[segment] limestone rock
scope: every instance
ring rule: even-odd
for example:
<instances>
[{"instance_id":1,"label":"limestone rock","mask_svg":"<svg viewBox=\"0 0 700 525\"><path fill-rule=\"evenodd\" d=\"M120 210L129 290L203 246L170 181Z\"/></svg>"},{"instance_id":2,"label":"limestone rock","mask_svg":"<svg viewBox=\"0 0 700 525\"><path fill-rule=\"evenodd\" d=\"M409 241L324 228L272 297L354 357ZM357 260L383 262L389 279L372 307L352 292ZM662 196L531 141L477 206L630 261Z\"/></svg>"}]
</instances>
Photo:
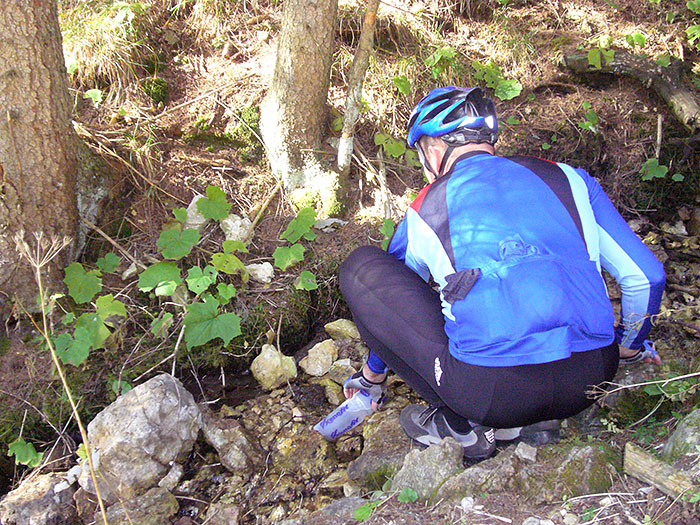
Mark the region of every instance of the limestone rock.
<instances>
[{"instance_id":1,"label":"limestone rock","mask_svg":"<svg viewBox=\"0 0 700 525\"><path fill-rule=\"evenodd\" d=\"M274 276L274 269L272 265L268 262L262 263L255 263L244 266L248 272L251 279L264 284L269 284Z\"/></svg>"},{"instance_id":2,"label":"limestone rock","mask_svg":"<svg viewBox=\"0 0 700 525\"><path fill-rule=\"evenodd\" d=\"M336 344L333 339L327 339L317 344L309 350L308 355L299 362L299 366L309 375L318 377L324 375L328 372L338 356L338 349Z\"/></svg>"},{"instance_id":3,"label":"limestone rock","mask_svg":"<svg viewBox=\"0 0 700 525\"><path fill-rule=\"evenodd\" d=\"M363 426L364 447L361 455L348 465L348 476L362 485L372 489L380 489L386 479L390 478L401 468L405 456L412 448L411 442L402 429L399 423L399 411L386 406L382 410L365 419Z\"/></svg>"},{"instance_id":4,"label":"limestone rock","mask_svg":"<svg viewBox=\"0 0 700 525\"><path fill-rule=\"evenodd\" d=\"M8 493L0 502L0 522L4 525L69 525L77 522L78 518L73 503L73 496L75 488L69 487L57 492L54 488L63 482L64 476L59 473L50 473L28 478L16 489Z\"/></svg>"},{"instance_id":5,"label":"limestone rock","mask_svg":"<svg viewBox=\"0 0 700 525\"><path fill-rule=\"evenodd\" d=\"M319 510L314 512L299 519L293 519L280 522L280 525L315 525L340 524L356 522L353 516L356 509L367 502L361 497L354 496L340 499L333 502Z\"/></svg>"},{"instance_id":6,"label":"limestone rock","mask_svg":"<svg viewBox=\"0 0 700 525\"><path fill-rule=\"evenodd\" d=\"M331 367L328 373L330 379L337 383L337 384L342 385L346 379L357 371L352 365L351 361L348 357L344 359L340 359L334 362Z\"/></svg>"},{"instance_id":7,"label":"limestone rock","mask_svg":"<svg viewBox=\"0 0 700 525\"><path fill-rule=\"evenodd\" d=\"M700 446L700 408L696 408L682 420L666 443L663 448L662 454L664 458L670 461L674 461L682 456L690 453L697 454L696 446Z\"/></svg>"},{"instance_id":8,"label":"limestone rock","mask_svg":"<svg viewBox=\"0 0 700 525\"><path fill-rule=\"evenodd\" d=\"M283 384L288 380L297 376L297 370L293 358L284 355L272 345L267 344L262 347L261 353L253 360L251 367L251 371L256 380L260 383L262 387L268 390L273 390Z\"/></svg>"},{"instance_id":9,"label":"limestone rock","mask_svg":"<svg viewBox=\"0 0 700 525\"><path fill-rule=\"evenodd\" d=\"M157 484L167 473L173 463L183 461L190 452L201 426L201 414L192 396L177 379L167 374L162 374L140 385L123 395L97 415L88 426L88 436L95 454L102 498L108 504L121 500L129 500ZM88 467L84 466L78 483L89 492L95 492Z\"/></svg>"},{"instance_id":10,"label":"limestone rock","mask_svg":"<svg viewBox=\"0 0 700 525\"><path fill-rule=\"evenodd\" d=\"M516 447L515 451L515 455L521 460L530 463L535 463L537 459L537 448L521 441Z\"/></svg>"},{"instance_id":11,"label":"limestone rock","mask_svg":"<svg viewBox=\"0 0 700 525\"><path fill-rule=\"evenodd\" d=\"M340 339L351 339L360 340L360 335L353 321L345 319L339 319L330 323L329 323L324 326L325 330L331 338L335 340Z\"/></svg>"},{"instance_id":12,"label":"limestone rock","mask_svg":"<svg viewBox=\"0 0 700 525\"><path fill-rule=\"evenodd\" d=\"M242 218L234 214L232 214L220 221L220 226L225 234L227 240L246 242L249 237L252 230L252 222L246 217Z\"/></svg>"},{"instance_id":13,"label":"limestone rock","mask_svg":"<svg viewBox=\"0 0 700 525\"><path fill-rule=\"evenodd\" d=\"M344 395L342 387L335 382L328 378L324 378L320 380L320 383L324 388L326 398L331 405L337 406L344 402L346 399Z\"/></svg>"},{"instance_id":14,"label":"limestone rock","mask_svg":"<svg viewBox=\"0 0 700 525\"><path fill-rule=\"evenodd\" d=\"M510 480L515 473L518 463L511 448L500 453L495 457L488 459L470 467L461 473L448 479L439 489L434 499L437 501L441 499L448 501L460 502L465 496L474 496L485 493L494 493L503 492L507 487Z\"/></svg>"},{"instance_id":15,"label":"limestone rock","mask_svg":"<svg viewBox=\"0 0 700 525\"><path fill-rule=\"evenodd\" d=\"M212 503L204 517L203 522L209 525L237 525L239 521L240 510L239 506L221 503Z\"/></svg>"},{"instance_id":16,"label":"limestone rock","mask_svg":"<svg viewBox=\"0 0 700 525\"><path fill-rule=\"evenodd\" d=\"M396 474L392 483L392 490L400 491L405 488L410 488L416 491L420 499L427 500L446 479L454 474L461 468L464 451L462 446L453 438L445 438L438 443L430 446L423 451L413 450L406 454L401 470Z\"/></svg>"},{"instance_id":17,"label":"limestone rock","mask_svg":"<svg viewBox=\"0 0 700 525\"><path fill-rule=\"evenodd\" d=\"M183 226L183 230L184 229L192 228L201 231L202 227L210 220L200 213L197 207L197 201L205 197L202 195L195 195L190 203L187 208L187 218Z\"/></svg>"},{"instance_id":18,"label":"limestone rock","mask_svg":"<svg viewBox=\"0 0 700 525\"><path fill-rule=\"evenodd\" d=\"M336 465L331 446L318 432L312 431L306 426L296 425L291 428L288 426L282 429L274 444L274 452L272 458L272 467L275 472L286 473L294 473L304 476L322 476Z\"/></svg>"},{"instance_id":19,"label":"limestone rock","mask_svg":"<svg viewBox=\"0 0 700 525\"><path fill-rule=\"evenodd\" d=\"M175 488L182 478L184 474L184 469L182 465L178 463L174 463L171 467L168 473L158 482L158 486L166 489L167 490L171 491Z\"/></svg>"},{"instance_id":20,"label":"limestone rock","mask_svg":"<svg viewBox=\"0 0 700 525\"><path fill-rule=\"evenodd\" d=\"M118 502L109 507L106 512L107 522L111 525L130 525L134 524L145 525L162 525L169 522L171 517L177 513L179 506L174 495L164 488L158 487L151 489L141 496L124 502ZM101 513L97 512L94 517L94 523L102 523Z\"/></svg>"},{"instance_id":21,"label":"limestone rock","mask_svg":"<svg viewBox=\"0 0 700 525\"><path fill-rule=\"evenodd\" d=\"M224 419L216 417L206 405L200 403L200 409L202 413L202 429L205 440L216 449L221 462L225 468L232 472L243 471L250 468L254 465L262 462L261 453L251 440L239 422L231 418Z\"/></svg>"},{"instance_id":22,"label":"limestone rock","mask_svg":"<svg viewBox=\"0 0 700 525\"><path fill-rule=\"evenodd\" d=\"M534 464L521 464L512 481L514 488L528 500L536 505L561 501L563 497L574 497L586 494L607 492L616 473L613 463L620 460L615 459L616 453L608 443L599 441L585 446L564 443L538 449L538 462Z\"/></svg>"}]
</instances>

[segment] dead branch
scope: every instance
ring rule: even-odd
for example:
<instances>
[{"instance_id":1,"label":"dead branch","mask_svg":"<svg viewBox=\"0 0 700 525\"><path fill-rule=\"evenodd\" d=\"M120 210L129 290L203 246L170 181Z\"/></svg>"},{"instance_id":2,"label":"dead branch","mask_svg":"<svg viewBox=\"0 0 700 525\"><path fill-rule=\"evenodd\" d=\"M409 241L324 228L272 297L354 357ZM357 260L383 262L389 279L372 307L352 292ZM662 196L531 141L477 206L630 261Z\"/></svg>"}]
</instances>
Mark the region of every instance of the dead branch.
<instances>
[{"instance_id":1,"label":"dead branch","mask_svg":"<svg viewBox=\"0 0 700 525\"><path fill-rule=\"evenodd\" d=\"M641 82L660 96L670 107L674 115L689 131L694 132L700 125L700 105L695 96L684 84L680 67L682 63L678 62L668 67L663 67L656 64L644 57L621 50L615 50L612 60L601 65L600 69L596 68L589 63L587 53L561 57L561 65L577 74L602 73L620 75L631 77Z\"/></svg>"},{"instance_id":2,"label":"dead branch","mask_svg":"<svg viewBox=\"0 0 700 525\"><path fill-rule=\"evenodd\" d=\"M361 105L363 80L369 63L369 57L373 44L376 17L379 4L379 0L367 0L367 6L357 51L352 64L348 84L348 91L345 106L345 116L341 136L338 147L338 158L337 165L340 173L346 174L349 169L353 151L353 136L355 124L359 118Z\"/></svg>"},{"instance_id":3,"label":"dead branch","mask_svg":"<svg viewBox=\"0 0 700 525\"><path fill-rule=\"evenodd\" d=\"M627 441L624 452L624 472L644 482L652 485L664 493L674 498L678 498L685 494L691 494L700 489L691 480L687 474L662 461L655 458L642 449Z\"/></svg>"}]
</instances>

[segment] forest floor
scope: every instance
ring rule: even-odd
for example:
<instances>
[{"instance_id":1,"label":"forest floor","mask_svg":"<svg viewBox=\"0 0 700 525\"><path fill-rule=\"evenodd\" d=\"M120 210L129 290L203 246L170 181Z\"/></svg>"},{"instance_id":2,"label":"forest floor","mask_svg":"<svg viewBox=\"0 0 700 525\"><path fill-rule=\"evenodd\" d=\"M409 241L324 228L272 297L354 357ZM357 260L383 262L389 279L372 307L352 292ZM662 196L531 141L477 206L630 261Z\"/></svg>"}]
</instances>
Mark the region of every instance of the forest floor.
<instances>
[{"instance_id":1,"label":"forest floor","mask_svg":"<svg viewBox=\"0 0 700 525\"><path fill-rule=\"evenodd\" d=\"M699 96L697 52L688 43L684 30L695 20L681 0L560 1L409 2L397 0L380 4L374 53L364 86L365 107L357 131L354 159L343 218L348 223L333 233L319 232L302 265L276 275L271 286L239 289L236 308L249 323L245 335L229 344L178 357L176 373L200 398L231 404L259 393L244 371L265 339L277 339L284 353L294 355L320 337L324 322L349 315L336 286L336 267L355 246L381 243L384 236L379 230L385 217L398 221L425 181L406 156L375 145L382 133L402 143L410 109L428 90L441 85L473 85L484 81L482 72L521 82L523 92L511 100L495 100L502 124L498 152L534 155L583 167L599 180L626 219L636 223L639 235L669 256L673 284L664 305L675 314L659 324L654 334L665 359L674 364L674 373L696 372L699 352L694 309L700 275L695 210L700 182L698 160L687 132L657 93L633 79L599 73L575 75L560 66L560 58L600 47L647 54L652 61L667 54L686 60L688 88ZM211 184L220 187L233 205L231 212L259 220L244 263L273 261L272 254L296 211L268 168L257 134L257 108L266 93L274 72L276 39L282 20L282 4L266 0L247 2L145 0L127 12L105 9L111 2L59 1L69 68L73 71L76 129L91 151L103 159L110 183L95 230L90 230L82 259L87 266L118 245L140 261L157 255L156 239L176 208L185 207ZM0 348L0 401L9 409L0 426L0 436L10 442L20 421L32 421L38 442L48 446L55 437L46 420L59 429L70 421L64 402L48 408L60 396L49 363L31 349L31 331L24 323L6 327L9 342ZM115 378L137 383L160 370L170 371L172 361L152 367L171 353L177 332L164 341L150 341L146 316L133 315L123 326L117 342L71 375L85 400L88 417L114 398L109 382ZM677 402L669 401L639 426L626 427L653 409L656 402L640 392L637 405L610 425L610 439L621 445L630 438L650 449L658 448L683 413L695 404L692 392ZM362 7L354 2L340 2L338 35L329 93L329 130L343 110L347 74L359 35ZM640 499L640 483L621 474L610 491L645 523L683 523L688 510L654 490ZM458 523L464 516L431 514L431 509L388 503L373 513L370 523L431 523L439 519ZM128 63L119 67L115 52L110 56L97 28L122 12L135 36L133 47L123 47ZM625 523L601 502L607 495L569 503L585 522ZM493 500L485 511L513 521L542 512L506 498ZM303 268L316 272L319 289L313 292L294 290L292 283ZM655 158L670 169L667 177L642 182L642 164ZM128 298L139 309L138 292L116 276L105 285ZM644 34L644 47L633 49L626 36ZM208 231L208 242L221 242L221 232ZM410 83L407 92L397 89L401 77ZM99 99L83 96L98 87ZM685 233L672 228L679 222L688 227ZM6 467L6 482L18 474ZM159 303L150 299L146 307L157 310ZM479 523L504 522L485 516Z\"/></svg>"}]
</instances>

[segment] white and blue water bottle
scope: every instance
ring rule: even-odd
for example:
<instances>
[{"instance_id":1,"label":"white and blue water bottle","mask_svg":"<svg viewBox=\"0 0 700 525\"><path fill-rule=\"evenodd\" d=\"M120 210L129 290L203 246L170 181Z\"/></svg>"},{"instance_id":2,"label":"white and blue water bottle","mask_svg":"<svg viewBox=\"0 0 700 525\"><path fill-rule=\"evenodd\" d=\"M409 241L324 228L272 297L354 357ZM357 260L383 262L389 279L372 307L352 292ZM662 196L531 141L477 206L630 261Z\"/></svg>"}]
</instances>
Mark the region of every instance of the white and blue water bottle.
<instances>
[{"instance_id":1,"label":"white and blue water bottle","mask_svg":"<svg viewBox=\"0 0 700 525\"><path fill-rule=\"evenodd\" d=\"M365 417L373 412L372 405L372 400L370 394L364 390L358 390L355 395L341 404L320 422L316 424L313 428L324 436L327 440L331 441L336 439L341 435L358 425Z\"/></svg>"}]
</instances>

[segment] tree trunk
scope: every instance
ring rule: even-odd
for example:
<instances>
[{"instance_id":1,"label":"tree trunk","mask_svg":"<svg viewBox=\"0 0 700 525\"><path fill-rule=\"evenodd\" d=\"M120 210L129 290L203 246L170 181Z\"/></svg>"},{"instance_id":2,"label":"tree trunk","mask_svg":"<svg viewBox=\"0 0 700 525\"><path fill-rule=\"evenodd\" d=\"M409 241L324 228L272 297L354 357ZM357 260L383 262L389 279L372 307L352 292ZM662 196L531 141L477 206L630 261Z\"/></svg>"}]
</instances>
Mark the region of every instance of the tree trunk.
<instances>
[{"instance_id":1,"label":"tree trunk","mask_svg":"<svg viewBox=\"0 0 700 525\"><path fill-rule=\"evenodd\" d=\"M0 314L17 298L26 309L36 311L37 290L32 269L17 253L13 236L23 230L28 239L30 233L42 231L47 236L54 235L75 237L78 225L76 194L77 139L71 124L71 107L55 0L3 0L0 10ZM62 287L60 270L72 254L65 253L54 260L43 275L46 286L53 291Z\"/></svg>"},{"instance_id":2,"label":"tree trunk","mask_svg":"<svg viewBox=\"0 0 700 525\"><path fill-rule=\"evenodd\" d=\"M261 108L261 131L273 172L283 183L285 189L293 191L307 189L313 193L334 192L333 186L338 184L337 174L328 171L318 160L327 119L326 104L335 31L337 0L285 0L282 25L279 36L276 65L271 88ZM328 204L324 202L323 207L328 209Z\"/></svg>"}]
</instances>

